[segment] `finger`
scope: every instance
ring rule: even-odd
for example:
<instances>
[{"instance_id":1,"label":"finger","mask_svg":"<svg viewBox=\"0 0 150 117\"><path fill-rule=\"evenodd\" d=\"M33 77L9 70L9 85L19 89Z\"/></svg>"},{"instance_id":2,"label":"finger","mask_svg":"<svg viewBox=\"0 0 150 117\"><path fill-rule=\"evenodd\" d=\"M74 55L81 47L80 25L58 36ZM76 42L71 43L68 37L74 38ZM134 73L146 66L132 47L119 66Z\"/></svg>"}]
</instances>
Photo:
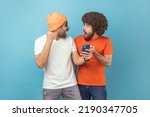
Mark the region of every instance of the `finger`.
<instances>
[{"instance_id":1,"label":"finger","mask_svg":"<svg viewBox=\"0 0 150 117\"><path fill-rule=\"evenodd\" d=\"M90 58L90 55L86 55L84 54L82 55L81 53L81 57L85 57L83 58L87 57L85 58Z\"/></svg>"},{"instance_id":2,"label":"finger","mask_svg":"<svg viewBox=\"0 0 150 117\"><path fill-rule=\"evenodd\" d=\"M85 56L83 55L85 54L80 54L81 57Z\"/></svg>"},{"instance_id":3,"label":"finger","mask_svg":"<svg viewBox=\"0 0 150 117\"><path fill-rule=\"evenodd\" d=\"M91 45L90 44L90 48L93 48L95 46Z\"/></svg>"},{"instance_id":4,"label":"finger","mask_svg":"<svg viewBox=\"0 0 150 117\"><path fill-rule=\"evenodd\" d=\"M94 46L90 45L90 48Z\"/></svg>"},{"instance_id":5,"label":"finger","mask_svg":"<svg viewBox=\"0 0 150 117\"><path fill-rule=\"evenodd\" d=\"M90 56L86 54L82 54L80 55L84 57L88 56Z\"/></svg>"},{"instance_id":6,"label":"finger","mask_svg":"<svg viewBox=\"0 0 150 117\"><path fill-rule=\"evenodd\" d=\"M81 53L80 56L84 56L85 55Z\"/></svg>"},{"instance_id":7,"label":"finger","mask_svg":"<svg viewBox=\"0 0 150 117\"><path fill-rule=\"evenodd\" d=\"M89 61L91 59L87 58L84 58L84 60Z\"/></svg>"},{"instance_id":8,"label":"finger","mask_svg":"<svg viewBox=\"0 0 150 117\"><path fill-rule=\"evenodd\" d=\"M91 48L89 49L85 49L86 52L90 53L91 52Z\"/></svg>"},{"instance_id":9,"label":"finger","mask_svg":"<svg viewBox=\"0 0 150 117\"><path fill-rule=\"evenodd\" d=\"M83 52L81 53L83 54L90 54L90 52L85 51Z\"/></svg>"}]
</instances>

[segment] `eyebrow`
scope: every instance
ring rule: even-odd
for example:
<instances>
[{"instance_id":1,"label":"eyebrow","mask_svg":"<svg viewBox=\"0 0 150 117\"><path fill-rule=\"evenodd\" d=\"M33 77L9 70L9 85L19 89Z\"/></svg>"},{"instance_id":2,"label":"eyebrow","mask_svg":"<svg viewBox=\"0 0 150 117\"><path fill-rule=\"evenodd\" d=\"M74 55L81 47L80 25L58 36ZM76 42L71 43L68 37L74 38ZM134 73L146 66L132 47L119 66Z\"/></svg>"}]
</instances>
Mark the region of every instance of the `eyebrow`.
<instances>
[{"instance_id":1,"label":"eyebrow","mask_svg":"<svg viewBox=\"0 0 150 117\"><path fill-rule=\"evenodd\" d=\"M68 22L64 23L63 27L64 26L68 26Z\"/></svg>"}]
</instances>

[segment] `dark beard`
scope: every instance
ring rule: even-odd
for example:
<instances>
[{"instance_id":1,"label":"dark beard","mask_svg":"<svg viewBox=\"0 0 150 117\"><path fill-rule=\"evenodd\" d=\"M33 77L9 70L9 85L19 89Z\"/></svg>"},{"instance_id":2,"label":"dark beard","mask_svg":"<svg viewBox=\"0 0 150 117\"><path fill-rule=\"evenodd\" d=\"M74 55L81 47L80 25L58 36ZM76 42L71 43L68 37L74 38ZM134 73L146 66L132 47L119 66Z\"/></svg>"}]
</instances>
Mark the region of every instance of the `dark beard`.
<instances>
[{"instance_id":1,"label":"dark beard","mask_svg":"<svg viewBox=\"0 0 150 117\"><path fill-rule=\"evenodd\" d=\"M84 39L87 41L90 41L94 35L93 31L92 33L88 34L86 38L84 35ZM86 33L85 32L85 34L86 34Z\"/></svg>"},{"instance_id":2,"label":"dark beard","mask_svg":"<svg viewBox=\"0 0 150 117\"><path fill-rule=\"evenodd\" d=\"M66 33L65 32L63 33L59 33L58 36L60 38L66 38Z\"/></svg>"}]
</instances>

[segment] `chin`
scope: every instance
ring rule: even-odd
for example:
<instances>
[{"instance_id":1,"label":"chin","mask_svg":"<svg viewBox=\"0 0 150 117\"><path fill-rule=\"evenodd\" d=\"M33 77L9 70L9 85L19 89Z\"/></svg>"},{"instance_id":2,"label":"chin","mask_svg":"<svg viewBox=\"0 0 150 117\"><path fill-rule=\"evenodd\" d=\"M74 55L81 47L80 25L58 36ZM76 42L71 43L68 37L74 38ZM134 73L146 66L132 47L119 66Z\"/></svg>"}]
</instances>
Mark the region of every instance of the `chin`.
<instances>
[{"instance_id":1,"label":"chin","mask_svg":"<svg viewBox=\"0 0 150 117\"><path fill-rule=\"evenodd\" d=\"M62 38L66 38L66 34L63 34L58 37Z\"/></svg>"},{"instance_id":2,"label":"chin","mask_svg":"<svg viewBox=\"0 0 150 117\"><path fill-rule=\"evenodd\" d=\"M87 41L92 40L89 38L85 37L83 38Z\"/></svg>"}]
</instances>

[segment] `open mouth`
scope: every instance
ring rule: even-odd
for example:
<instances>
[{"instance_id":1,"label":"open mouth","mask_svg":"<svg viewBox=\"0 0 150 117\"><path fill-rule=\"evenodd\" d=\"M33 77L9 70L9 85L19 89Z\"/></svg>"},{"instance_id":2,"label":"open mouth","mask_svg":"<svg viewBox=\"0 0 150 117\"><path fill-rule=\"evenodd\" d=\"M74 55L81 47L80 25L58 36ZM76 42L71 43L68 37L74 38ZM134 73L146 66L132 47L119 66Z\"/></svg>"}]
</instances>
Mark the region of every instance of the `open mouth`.
<instances>
[{"instance_id":1,"label":"open mouth","mask_svg":"<svg viewBox=\"0 0 150 117\"><path fill-rule=\"evenodd\" d=\"M87 34L84 30L84 36L87 36Z\"/></svg>"}]
</instances>

